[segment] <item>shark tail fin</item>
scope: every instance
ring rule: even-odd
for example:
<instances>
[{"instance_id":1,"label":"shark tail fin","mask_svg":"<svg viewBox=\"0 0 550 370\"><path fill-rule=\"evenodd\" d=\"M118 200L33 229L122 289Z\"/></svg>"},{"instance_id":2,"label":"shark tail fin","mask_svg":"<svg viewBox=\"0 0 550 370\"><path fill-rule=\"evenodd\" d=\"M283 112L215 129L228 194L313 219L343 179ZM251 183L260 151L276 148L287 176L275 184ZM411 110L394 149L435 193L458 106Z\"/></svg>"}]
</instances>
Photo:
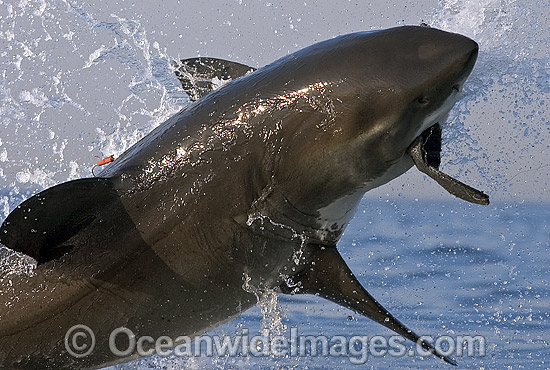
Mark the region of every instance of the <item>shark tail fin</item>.
<instances>
[{"instance_id":1,"label":"shark tail fin","mask_svg":"<svg viewBox=\"0 0 550 370\"><path fill-rule=\"evenodd\" d=\"M292 278L293 283L298 283L300 287L299 293L306 293L318 295L367 317L405 337L446 362L456 366L457 364L453 359L440 353L429 343L423 340L415 333L399 321L368 293L353 274L335 247L316 247L309 261L310 265L297 275ZM280 289L285 293L291 293L292 289L284 284Z\"/></svg>"},{"instance_id":2,"label":"shark tail fin","mask_svg":"<svg viewBox=\"0 0 550 370\"><path fill-rule=\"evenodd\" d=\"M175 74L182 84L184 90L192 101L198 100L212 91L221 85L255 70L256 69L239 63L221 59L201 57L182 60L174 63L175 70Z\"/></svg>"},{"instance_id":3,"label":"shark tail fin","mask_svg":"<svg viewBox=\"0 0 550 370\"><path fill-rule=\"evenodd\" d=\"M45 190L24 201L11 212L0 227L0 243L13 250L27 255L35 259L39 265L46 262L59 258L70 250L72 246L62 245L80 230L104 215L106 205L112 204L118 197L111 179L105 178L85 178L63 183Z\"/></svg>"}]
</instances>

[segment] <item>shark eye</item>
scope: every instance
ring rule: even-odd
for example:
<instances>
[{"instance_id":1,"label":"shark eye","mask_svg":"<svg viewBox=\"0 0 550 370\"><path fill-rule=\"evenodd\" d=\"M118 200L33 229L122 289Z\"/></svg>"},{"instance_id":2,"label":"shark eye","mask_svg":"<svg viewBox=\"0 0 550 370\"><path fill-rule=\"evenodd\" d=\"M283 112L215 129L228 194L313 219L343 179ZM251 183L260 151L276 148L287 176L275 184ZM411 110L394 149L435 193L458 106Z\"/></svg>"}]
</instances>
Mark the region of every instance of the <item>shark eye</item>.
<instances>
[{"instance_id":1,"label":"shark eye","mask_svg":"<svg viewBox=\"0 0 550 370\"><path fill-rule=\"evenodd\" d=\"M429 103L429 99L427 97L423 96L422 96L417 99L418 104L422 105L423 106L427 105Z\"/></svg>"}]
</instances>

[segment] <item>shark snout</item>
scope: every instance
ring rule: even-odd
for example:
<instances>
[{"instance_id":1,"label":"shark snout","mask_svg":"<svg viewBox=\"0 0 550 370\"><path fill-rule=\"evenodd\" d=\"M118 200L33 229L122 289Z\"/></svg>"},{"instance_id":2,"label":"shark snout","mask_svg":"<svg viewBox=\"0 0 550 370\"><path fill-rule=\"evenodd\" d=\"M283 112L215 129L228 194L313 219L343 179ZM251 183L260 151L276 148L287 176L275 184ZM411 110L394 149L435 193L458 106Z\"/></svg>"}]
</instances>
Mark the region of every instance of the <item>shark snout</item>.
<instances>
[{"instance_id":1,"label":"shark snout","mask_svg":"<svg viewBox=\"0 0 550 370\"><path fill-rule=\"evenodd\" d=\"M465 36L451 33L447 33L447 35L439 40L440 45L444 44L446 45L441 47L439 61L443 67L446 75L449 76L449 82L451 82L451 92L453 96L460 93L466 80L472 71L476 62L479 50L479 46L476 42Z\"/></svg>"},{"instance_id":2,"label":"shark snout","mask_svg":"<svg viewBox=\"0 0 550 370\"><path fill-rule=\"evenodd\" d=\"M466 55L466 68L468 76L469 74L472 70L475 63L476 62L479 50L479 45L474 41L469 38L463 37L467 39Z\"/></svg>"}]
</instances>

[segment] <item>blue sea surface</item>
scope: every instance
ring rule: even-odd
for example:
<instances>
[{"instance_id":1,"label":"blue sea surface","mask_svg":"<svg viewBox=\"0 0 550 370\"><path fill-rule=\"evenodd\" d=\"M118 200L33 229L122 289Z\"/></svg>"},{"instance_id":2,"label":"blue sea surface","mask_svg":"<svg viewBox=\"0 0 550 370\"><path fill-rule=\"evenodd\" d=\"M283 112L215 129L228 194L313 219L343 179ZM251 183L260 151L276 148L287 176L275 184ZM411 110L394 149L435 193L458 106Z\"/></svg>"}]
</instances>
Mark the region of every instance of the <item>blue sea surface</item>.
<instances>
[{"instance_id":1,"label":"blue sea surface","mask_svg":"<svg viewBox=\"0 0 550 370\"><path fill-rule=\"evenodd\" d=\"M486 207L468 204L456 199L446 201L363 199L355 217L337 246L352 270L371 294L397 318L418 334L431 336L435 339L442 336L484 336L486 354L482 356L477 352L472 356L453 357L462 369L548 369L550 348L550 289L549 285L550 267L550 204L493 204ZM344 369L361 368L384 369L450 369L454 368L434 357L404 356L369 356L364 366L353 365L349 356L258 357L250 355L246 357L182 358L150 358L115 367L119 369L146 369L150 366L169 369L187 368L248 369ZM382 336L389 338L393 333L377 323L321 298L310 295L279 295L277 304L284 317L282 322L286 327L285 336L289 337L289 328L296 327L300 335L327 336ZM259 306L247 311L238 318L211 331L208 335L234 335L247 328L252 336L259 335L263 316ZM410 342L406 342L407 350L415 348Z\"/></svg>"}]
</instances>

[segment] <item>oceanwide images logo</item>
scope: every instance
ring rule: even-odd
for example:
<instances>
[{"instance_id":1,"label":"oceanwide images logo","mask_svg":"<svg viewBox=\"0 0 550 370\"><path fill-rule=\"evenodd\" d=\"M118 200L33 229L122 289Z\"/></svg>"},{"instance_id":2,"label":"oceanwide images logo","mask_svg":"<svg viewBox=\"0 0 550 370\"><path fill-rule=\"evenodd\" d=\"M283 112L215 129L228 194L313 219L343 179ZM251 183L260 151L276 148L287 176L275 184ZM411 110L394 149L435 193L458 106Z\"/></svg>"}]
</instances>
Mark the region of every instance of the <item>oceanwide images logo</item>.
<instances>
[{"instance_id":1,"label":"oceanwide images logo","mask_svg":"<svg viewBox=\"0 0 550 370\"><path fill-rule=\"evenodd\" d=\"M122 327L114 329L109 336L108 343L97 343L93 330L89 326L79 324L70 328L64 337L65 348L70 355L76 358L84 358L91 355L101 347L118 357L128 357L136 354L142 357L156 354L160 356L199 357L203 356L216 357L220 356L289 357L347 357L352 364L365 364L370 356L379 357L389 355L393 357L431 356L431 353L418 344L411 347L406 345L406 339L399 335L387 336L378 335L370 336L326 336L300 335L296 327L290 328L290 336L278 335L250 335L249 329L245 328L235 335L203 335L195 337L181 336L174 338L167 336L152 337L147 335L137 336L130 328ZM468 357L485 356L486 342L483 336L458 335L458 336L442 336L435 338L423 335L421 339L435 347L437 351L446 356Z\"/></svg>"}]
</instances>

